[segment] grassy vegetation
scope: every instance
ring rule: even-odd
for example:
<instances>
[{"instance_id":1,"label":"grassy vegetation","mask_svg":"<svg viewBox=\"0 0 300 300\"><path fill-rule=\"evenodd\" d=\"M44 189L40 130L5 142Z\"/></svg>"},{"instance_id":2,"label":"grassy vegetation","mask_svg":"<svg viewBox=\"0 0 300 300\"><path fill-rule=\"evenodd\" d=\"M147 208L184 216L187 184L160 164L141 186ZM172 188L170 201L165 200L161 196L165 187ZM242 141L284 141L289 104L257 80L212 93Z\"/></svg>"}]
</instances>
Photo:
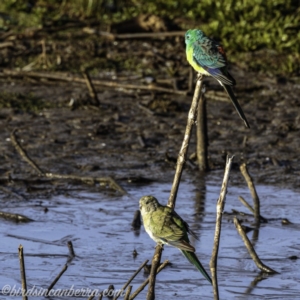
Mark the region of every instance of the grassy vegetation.
<instances>
[{"instance_id":1,"label":"grassy vegetation","mask_svg":"<svg viewBox=\"0 0 300 300\"><path fill-rule=\"evenodd\" d=\"M299 72L300 50L300 9L298 0L218 0L214 1L208 0L188 0L184 1L166 0L149 0L147 2L140 0L7 0L0 0L0 29L5 30L13 25L21 30L25 27L40 27L50 22L71 19L97 19L107 24L126 20L143 13L147 13L170 18L171 20L180 18L180 26L184 29L191 27L199 27L209 35L221 40L223 44L235 62L241 64L245 60L255 68L266 69L275 55L280 58L277 65L278 73L282 72L286 73ZM258 53L254 61L248 56L249 51Z\"/></svg>"}]
</instances>

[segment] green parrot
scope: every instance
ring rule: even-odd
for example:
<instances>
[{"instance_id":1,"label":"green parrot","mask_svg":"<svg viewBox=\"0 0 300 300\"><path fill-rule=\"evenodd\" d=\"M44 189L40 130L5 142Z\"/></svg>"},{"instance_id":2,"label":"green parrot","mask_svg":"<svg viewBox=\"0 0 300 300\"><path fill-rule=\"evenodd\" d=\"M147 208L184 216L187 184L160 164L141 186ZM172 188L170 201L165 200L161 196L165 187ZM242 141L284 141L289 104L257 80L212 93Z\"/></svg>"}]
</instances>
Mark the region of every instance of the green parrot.
<instances>
[{"instance_id":1,"label":"green parrot","mask_svg":"<svg viewBox=\"0 0 300 300\"><path fill-rule=\"evenodd\" d=\"M230 74L227 69L227 60L225 52L222 46L213 40L207 37L201 30L197 29L191 29L186 32L185 36L186 50L186 56L188 61L193 68L199 73L207 76L211 76L215 78L224 88L227 93L240 117L244 122L246 127L250 128L249 124L235 96L233 91L232 86L236 84L235 80Z\"/></svg>"},{"instance_id":2,"label":"green parrot","mask_svg":"<svg viewBox=\"0 0 300 300\"><path fill-rule=\"evenodd\" d=\"M211 284L212 282L210 277L198 259L195 253L195 248L191 245L188 237L188 233L197 238L194 232L189 227L187 223L174 211L170 207L161 205L155 197L151 196L144 196L139 200L139 205L145 229L151 238L156 242L160 244L165 244L173 246L179 249L182 253L203 275Z\"/></svg>"}]
</instances>

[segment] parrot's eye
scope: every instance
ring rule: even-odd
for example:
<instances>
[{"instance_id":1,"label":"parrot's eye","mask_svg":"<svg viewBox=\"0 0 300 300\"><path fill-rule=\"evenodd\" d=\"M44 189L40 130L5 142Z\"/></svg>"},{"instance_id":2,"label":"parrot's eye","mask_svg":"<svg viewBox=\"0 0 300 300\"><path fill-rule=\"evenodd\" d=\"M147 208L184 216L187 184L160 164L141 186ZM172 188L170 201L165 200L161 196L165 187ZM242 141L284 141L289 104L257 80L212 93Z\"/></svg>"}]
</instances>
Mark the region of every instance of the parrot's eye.
<instances>
[{"instance_id":1,"label":"parrot's eye","mask_svg":"<svg viewBox=\"0 0 300 300\"><path fill-rule=\"evenodd\" d=\"M188 35L186 35L186 39L189 39L191 37Z\"/></svg>"}]
</instances>

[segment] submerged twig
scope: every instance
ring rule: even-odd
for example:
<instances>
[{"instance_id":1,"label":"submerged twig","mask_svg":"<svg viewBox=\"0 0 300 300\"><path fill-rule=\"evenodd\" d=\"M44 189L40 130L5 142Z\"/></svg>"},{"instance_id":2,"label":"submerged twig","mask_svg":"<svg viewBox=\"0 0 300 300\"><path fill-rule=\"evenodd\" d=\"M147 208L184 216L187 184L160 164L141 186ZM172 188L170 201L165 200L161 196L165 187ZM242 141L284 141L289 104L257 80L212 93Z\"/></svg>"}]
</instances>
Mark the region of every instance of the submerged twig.
<instances>
[{"instance_id":1,"label":"submerged twig","mask_svg":"<svg viewBox=\"0 0 300 300\"><path fill-rule=\"evenodd\" d=\"M254 210L250 204L241 196L238 197L238 198L245 207L247 207L254 215Z\"/></svg>"},{"instance_id":2,"label":"submerged twig","mask_svg":"<svg viewBox=\"0 0 300 300\"><path fill-rule=\"evenodd\" d=\"M240 223L236 217L234 217L234 223L238 232L242 238L247 249L251 257L255 263L258 268L267 273L272 274L279 273L264 264L262 262L259 258L255 250L247 236L242 227Z\"/></svg>"},{"instance_id":3,"label":"submerged twig","mask_svg":"<svg viewBox=\"0 0 300 300\"><path fill-rule=\"evenodd\" d=\"M73 257L75 257L75 254L73 246L72 241L68 241L67 243L69 251L69 255Z\"/></svg>"},{"instance_id":4,"label":"submerged twig","mask_svg":"<svg viewBox=\"0 0 300 300\"><path fill-rule=\"evenodd\" d=\"M216 223L213 248L212 255L210 262L210 267L212 278L214 297L215 300L219 299L218 283L217 276L217 259L219 247L221 230L222 220L222 214L224 210L226 196L228 183L233 157L227 157L227 160L224 175L221 189L219 198L218 198L216 210L217 210Z\"/></svg>"},{"instance_id":5,"label":"submerged twig","mask_svg":"<svg viewBox=\"0 0 300 300\"><path fill-rule=\"evenodd\" d=\"M73 246L72 241L68 241L67 244L69 251L69 255L66 263L67 265L71 263L70 262L74 259L75 255L74 249Z\"/></svg>"},{"instance_id":6,"label":"submerged twig","mask_svg":"<svg viewBox=\"0 0 300 300\"><path fill-rule=\"evenodd\" d=\"M26 278L25 265L24 261L23 246L19 244L18 253L20 265L21 280L22 288L22 298L23 300L27 300L28 299L27 294L27 287Z\"/></svg>"},{"instance_id":7,"label":"submerged twig","mask_svg":"<svg viewBox=\"0 0 300 300\"><path fill-rule=\"evenodd\" d=\"M240 166L240 170L246 181L249 189L251 193L252 199L253 197L254 207L254 217L257 225L260 221L260 200L258 196L256 191L255 186L251 177L249 174L247 167L248 166L244 163Z\"/></svg>"},{"instance_id":8,"label":"submerged twig","mask_svg":"<svg viewBox=\"0 0 300 300\"><path fill-rule=\"evenodd\" d=\"M68 266L69 265L65 264L61 271L56 277L47 289L45 297L46 296L48 296L48 294L52 289L64 273L67 270Z\"/></svg>"},{"instance_id":9,"label":"submerged twig","mask_svg":"<svg viewBox=\"0 0 300 300\"><path fill-rule=\"evenodd\" d=\"M255 212L251 205L241 196L240 196L238 198L241 202L243 204L253 213L253 216ZM268 220L262 216L260 214L260 221L266 223L268 222Z\"/></svg>"},{"instance_id":10,"label":"submerged twig","mask_svg":"<svg viewBox=\"0 0 300 300\"><path fill-rule=\"evenodd\" d=\"M133 300L146 286L149 282L150 275L140 286L130 297L129 300ZM166 260L158 267L156 274L157 274L164 268L170 263L168 262L170 261Z\"/></svg>"},{"instance_id":11,"label":"submerged twig","mask_svg":"<svg viewBox=\"0 0 300 300\"><path fill-rule=\"evenodd\" d=\"M16 149L23 159L37 172L39 176L45 177L51 179L65 179L78 180L84 182L98 182L101 184L103 183L108 185L113 189L122 193L122 194L126 194L126 192L122 187L118 185L114 179L110 177L98 177L80 176L69 174L71 175L59 174L41 171L43 170L30 158L26 152L19 143L15 135L16 129L12 131L11 136L11 140Z\"/></svg>"},{"instance_id":12,"label":"submerged twig","mask_svg":"<svg viewBox=\"0 0 300 300\"><path fill-rule=\"evenodd\" d=\"M25 222L30 222L34 221L34 220L27 217L23 215L19 214L12 213L0 211L0 218L3 218L12 220L16 222L22 222L27 223Z\"/></svg>"},{"instance_id":13,"label":"submerged twig","mask_svg":"<svg viewBox=\"0 0 300 300\"><path fill-rule=\"evenodd\" d=\"M146 260L145 262L141 264L141 265L136 271L129 279L117 294L114 298L113 300L115 300L119 298L119 297L122 293L127 287L136 276L143 268L148 262L150 260Z\"/></svg>"}]
</instances>

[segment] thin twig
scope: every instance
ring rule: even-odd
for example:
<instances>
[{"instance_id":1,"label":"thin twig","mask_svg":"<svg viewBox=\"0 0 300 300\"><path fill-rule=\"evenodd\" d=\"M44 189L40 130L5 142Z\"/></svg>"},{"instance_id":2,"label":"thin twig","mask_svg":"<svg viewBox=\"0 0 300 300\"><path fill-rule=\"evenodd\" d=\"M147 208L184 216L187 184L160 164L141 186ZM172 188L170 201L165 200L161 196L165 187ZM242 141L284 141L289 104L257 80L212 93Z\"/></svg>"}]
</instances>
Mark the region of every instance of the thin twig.
<instances>
[{"instance_id":1,"label":"thin twig","mask_svg":"<svg viewBox=\"0 0 300 300\"><path fill-rule=\"evenodd\" d=\"M154 300L155 298L155 286L157 271L160 264L161 257L162 253L163 246L159 244L157 244L156 247L155 252L152 259L150 275L149 276L149 285L147 294L146 299L149 300Z\"/></svg>"},{"instance_id":2,"label":"thin twig","mask_svg":"<svg viewBox=\"0 0 300 300\"><path fill-rule=\"evenodd\" d=\"M124 300L129 300L130 294L132 290L132 286L130 286L132 285L128 286L126 293L124 297Z\"/></svg>"},{"instance_id":3,"label":"thin twig","mask_svg":"<svg viewBox=\"0 0 300 300\"><path fill-rule=\"evenodd\" d=\"M224 209L227 190L228 183L233 157L227 157L227 160L224 175L221 189L219 198L218 198L216 210L217 210L216 223L213 248L212 255L210 262L210 267L212 278L213 287L214 295L214 299L217 300L219 299L218 283L217 276L217 260L219 247L221 230L222 220L222 216Z\"/></svg>"},{"instance_id":4,"label":"thin twig","mask_svg":"<svg viewBox=\"0 0 300 300\"><path fill-rule=\"evenodd\" d=\"M150 275L140 286L130 297L129 300L133 300L147 285L149 283L149 279ZM157 270L157 274L170 263L169 262L168 260L165 260L159 267Z\"/></svg>"},{"instance_id":5,"label":"thin twig","mask_svg":"<svg viewBox=\"0 0 300 300\"><path fill-rule=\"evenodd\" d=\"M31 71L25 72L27 71L19 71L6 69L2 71L2 75L0 71L0 76L27 77L38 78L42 78L51 80L55 80L80 83L87 84L84 78L79 77L66 73L50 73ZM186 95L188 91L180 91L172 89L165 88L153 85L154 84L144 85L126 84L113 81L109 81L99 80L93 79L93 84L96 85L124 89L133 89L154 91L167 93L171 93L181 95Z\"/></svg>"},{"instance_id":6,"label":"thin twig","mask_svg":"<svg viewBox=\"0 0 300 300\"><path fill-rule=\"evenodd\" d=\"M45 177L51 179L65 179L78 180L84 182L89 182L93 183L96 182L107 184L113 189L122 193L122 194L126 194L126 191L119 185L116 182L113 178L109 177L98 177L80 176L69 174L58 174L47 172L42 171L42 169L30 158L26 152L19 143L15 135L16 129L12 131L11 136L11 140L14 146L23 159L39 174L39 176Z\"/></svg>"},{"instance_id":7,"label":"thin twig","mask_svg":"<svg viewBox=\"0 0 300 300\"><path fill-rule=\"evenodd\" d=\"M245 207L247 207L254 215L254 210L250 204L241 196L238 197L238 198L242 203Z\"/></svg>"},{"instance_id":8,"label":"thin twig","mask_svg":"<svg viewBox=\"0 0 300 300\"><path fill-rule=\"evenodd\" d=\"M17 130L18 129L14 129L11 133L10 137L13 145L24 160L41 176L42 176L46 175L44 173L37 165L34 161L30 159L26 152L21 146L17 140L15 134L15 133Z\"/></svg>"},{"instance_id":9,"label":"thin twig","mask_svg":"<svg viewBox=\"0 0 300 300\"><path fill-rule=\"evenodd\" d=\"M13 191L5 187L1 186L0 185L0 190L2 190L2 191L15 197L18 199L23 201L27 199L21 195L20 195Z\"/></svg>"},{"instance_id":10,"label":"thin twig","mask_svg":"<svg viewBox=\"0 0 300 300\"><path fill-rule=\"evenodd\" d=\"M117 39L129 39L150 38L160 38L171 37L184 36L185 32L186 31L179 31L159 32L152 32L132 33L118 34L105 31L100 31L96 29L90 27L86 27L82 30L86 33L91 34L95 34L112 40Z\"/></svg>"},{"instance_id":11,"label":"thin twig","mask_svg":"<svg viewBox=\"0 0 300 300\"><path fill-rule=\"evenodd\" d=\"M196 128L197 136L197 156L198 166L200 171L206 171L209 169L208 164L207 154L208 152L208 145L207 124L207 119L206 100L204 94L204 92L202 91L198 105L197 118L197 124Z\"/></svg>"},{"instance_id":12,"label":"thin twig","mask_svg":"<svg viewBox=\"0 0 300 300\"><path fill-rule=\"evenodd\" d=\"M115 300L119 298L119 297L122 293L127 287L136 276L141 270L148 262L150 260L146 260L145 262L141 264L141 265L136 271L129 279L121 289L116 295L113 300Z\"/></svg>"},{"instance_id":13,"label":"thin twig","mask_svg":"<svg viewBox=\"0 0 300 300\"><path fill-rule=\"evenodd\" d=\"M27 287L26 278L25 265L24 261L23 246L19 244L18 253L20 265L21 280L22 288L22 298L23 300L27 300L28 299L27 294Z\"/></svg>"},{"instance_id":14,"label":"thin twig","mask_svg":"<svg viewBox=\"0 0 300 300\"><path fill-rule=\"evenodd\" d=\"M256 252L247 236L237 218L235 216L234 218L234 223L238 232L242 238L247 249L251 257L255 263L258 268L267 273L272 274L279 273L264 264L262 262L259 258Z\"/></svg>"},{"instance_id":15,"label":"thin twig","mask_svg":"<svg viewBox=\"0 0 300 300\"><path fill-rule=\"evenodd\" d=\"M58 281L60 278L64 273L67 269L68 268L67 264L65 264L61 271L56 277L53 281L48 288L45 296L48 296L48 294L52 289Z\"/></svg>"},{"instance_id":16,"label":"thin twig","mask_svg":"<svg viewBox=\"0 0 300 300\"><path fill-rule=\"evenodd\" d=\"M109 35L108 34L113 36L113 38L120 39L128 39L147 38L157 38L179 36L184 36L185 32L186 31L171 31L169 32L151 32L141 33L117 34L113 34L106 32L98 32L98 34L105 36Z\"/></svg>"},{"instance_id":17,"label":"thin twig","mask_svg":"<svg viewBox=\"0 0 300 300\"><path fill-rule=\"evenodd\" d=\"M240 170L246 181L249 189L251 193L252 199L253 197L254 207L254 216L256 224L259 224L260 220L260 200L257 194L253 180L249 174L248 169L247 171L247 166L244 162L240 167Z\"/></svg>"},{"instance_id":18,"label":"thin twig","mask_svg":"<svg viewBox=\"0 0 300 300\"><path fill-rule=\"evenodd\" d=\"M176 169L172 186L169 198L167 205L173 209L175 208L176 198L181 177L183 169L187 154L187 152L191 135L192 128L195 122L196 118L196 113L198 105L200 92L201 92L203 82L200 76L197 81L191 106L189 111L187 123L183 141L178 157L177 162Z\"/></svg>"},{"instance_id":19,"label":"thin twig","mask_svg":"<svg viewBox=\"0 0 300 300\"><path fill-rule=\"evenodd\" d=\"M127 194L127 192L119 185L117 183L113 178L109 177L94 177L84 176L80 176L69 174L63 174L49 173L45 173L44 176L51 179L65 179L78 180L84 182L89 182L91 183L98 182L101 184L107 184L113 189L122 193L123 194Z\"/></svg>"},{"instance_id":20,"label":"thin twig","mask_svg":"<svg viewBox=\"0 0 300 300\"><path fill-rule=\"evenodd\" d=\"M84 78L89 91L90 96L95 100L98 105L100 105L101 104L94 86L88 72L84 70L83 75Z\"/></svg>"},{"instance_id":21,"label":"thin twig","mask_svg":"<svg viewBox=\"0 0 300 300\"><path fill-rule=\"evenodd\" d=\"M253 213L254 216L254 210L250 204L241 196L238 197L238 198L241 202L243 204ZM264 223L267 223L268 221L267 219L260 215L260 221Z\"/></svg>"}]
</instances>

